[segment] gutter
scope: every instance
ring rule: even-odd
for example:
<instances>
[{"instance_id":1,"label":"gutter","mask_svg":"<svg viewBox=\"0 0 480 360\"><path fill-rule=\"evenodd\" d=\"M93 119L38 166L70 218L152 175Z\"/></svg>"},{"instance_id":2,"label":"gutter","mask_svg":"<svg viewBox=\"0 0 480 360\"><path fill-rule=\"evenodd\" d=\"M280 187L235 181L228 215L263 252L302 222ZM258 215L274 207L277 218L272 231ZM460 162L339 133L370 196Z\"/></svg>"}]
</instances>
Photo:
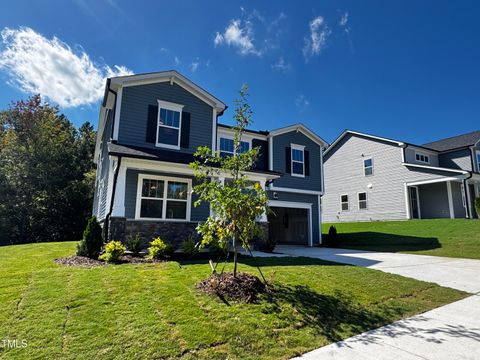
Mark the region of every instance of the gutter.
<instances>
[{"instance_id":1,"label":"gutter","mask_svg":"<svg viewBox=\"0 0 480 360\"><path fill-rule=\"evenodd\" d=\"M122 157L118 155L118 163L114 173L113 183L112 194L110 203L109 207L109 211L105 218L104 229L103 227L104 233L104 240L107 240L109 227L109 222L113 208L114 201L115 197L118 174L121 164Z\"/></svg>"}]
</instances>

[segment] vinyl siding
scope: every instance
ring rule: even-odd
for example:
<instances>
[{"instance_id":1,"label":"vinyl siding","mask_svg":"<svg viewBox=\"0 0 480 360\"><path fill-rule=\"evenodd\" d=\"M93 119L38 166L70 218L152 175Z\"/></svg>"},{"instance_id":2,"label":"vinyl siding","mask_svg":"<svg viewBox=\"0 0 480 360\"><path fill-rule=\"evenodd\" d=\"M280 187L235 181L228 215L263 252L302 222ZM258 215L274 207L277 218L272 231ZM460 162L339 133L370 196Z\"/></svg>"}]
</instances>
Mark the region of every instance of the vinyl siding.
<instances>
[{"instance_id":1,"label":"vinyl siding","mask_svg":"<svg viewBox=\"0 0 480 360\"><path fill-rule=\"evenodd\" d=\"M439 162L438 155L425 151L423 151L420 149L414 149L407 147L405 150L405 161L409 163L417 164L422 165L427 165L437 167L439 166ZM428 164L421 162L417 161L416 158L416 153L422 154L424 155L428 155L430 163Z\"/></svg>"},{"instance_id":2,"label":"vinyl siding","mask_svg":"<svg viewBox=\"0 0 480 360\"><path fill-rule=\"evenodd\" d=\"M292 131L287 133L279 135L273 137L273 170L279 172L283 173L282 178L274 180L274 187L280 187L306 190L321 191L321 169L320 146L316 143L300 132ZM310 176L300 177L296 177L286 173L285 147L290 147L292 143L305 146L305 150L309 152Z\"/></svg>"},{"instance_id":3,"label":"vinyl siding","mask_svg":"<svg viewBox=\"0 0 480 360\"><path fill-rule=\"evenodd\" d=\"M406 205L404 183L442 178L446 175L453 175L440 171L435 171L405 166L401 165L402 159L402 150L399 146L389 143L348 134L330 151L326 154L324 163L325 175L325 194L323 198L323 222L385 220L406 219ZM372 157L374 161L374 176L364 176L363 159ZM358 202L358 196L359 192L367 192L368 209L359 211ZM341 211L340 195L349 194L350 211Z\"/></svg>"},{"instance_id":4,"label":"vinyl siding","mask_svg":"<svg viewBox=\"0 0 480 360\"><path fill-rule=\"evenodd\" d=\"M134 219L135 215L137 195L138 174L147 174L188 179L194 179L190 176L174 175L167 173L147 171L143 171L135 169L127 169L126 173L125 206L125 215L127 219ZM194 194L191 200L191 221L205 221L209 215L210 210L208 203L203 203L196 207L195 208L194 203L197 198ZM195 186L195 179L191 184Z\"/></svg>"},{"instance_id":5,"label":"vinyl siding","mask_svg":"<svg viewBox=\"0 0 480 360\"><path fill-rule=\"evenodd\" d=\"M157 100L161 100L178 104L184 105L183 111L191 113L190 128L189 147L178 150L171 150L194 154L199 146L212 146L213 108L201 100L191 93L176 84L170 85L169 81L160 83L127 87L122 90L121 111L119 125L119 131L118 144L131 145L149 148L156 148L155 144L146 142L148 107L150 105L158 105Z\"/></svg>"},{"instance_id":6,"label":"vinyl siding","mask_svg":"<svg viewBox=\"0 0 480 360\"><path fill-rule=\"evenodd\" d=\"M462 149L460 150L454 151L446 153L440 155L440 166L449 168L466 170L471 171L472 169L471 153L470 149Z\"/></svg>"},{"instance_id":7,"label":"vinyl siding","mask_svg":"<svg viewBox=\"0 0 480 360\"><path fill-rule=\"evenodd\" d=\"M290 202L294 202L307 203L312 204L312 241L314 246L319 244L321 224L320 221L318 203L318 195L301 194L295 193L283 192L277 191L278 199L273 199L273 191L267 191L267 194L270 200Z\"/></svg>"}]
</instances>

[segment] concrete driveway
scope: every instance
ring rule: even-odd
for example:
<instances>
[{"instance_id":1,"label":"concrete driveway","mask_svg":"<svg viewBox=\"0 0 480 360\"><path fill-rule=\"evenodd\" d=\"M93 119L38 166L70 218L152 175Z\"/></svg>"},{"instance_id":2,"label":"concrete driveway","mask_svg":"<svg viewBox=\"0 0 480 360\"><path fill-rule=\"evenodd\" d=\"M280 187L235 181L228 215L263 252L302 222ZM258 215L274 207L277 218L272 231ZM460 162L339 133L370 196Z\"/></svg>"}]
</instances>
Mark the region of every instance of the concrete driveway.
<instances>
[{"instance_id":1,"label":"concrete driveway","mask_svg":"<svg viewBox=\"0 0 480 360\"><path fill-rule=\"evenodd\" d=\"M296 359L310 360L315 359L373 359L377 360L396 359L429 359L433 360L480 359L480 260L473 260L417 255L360 251L343 249L321 248L309 248L294 246L278 246L275 250L279 256L303 256L366 267L434 283L476 294L467 298L439 308L391 324L321 348L305 354Z\"/></svg>"}]
</instances>

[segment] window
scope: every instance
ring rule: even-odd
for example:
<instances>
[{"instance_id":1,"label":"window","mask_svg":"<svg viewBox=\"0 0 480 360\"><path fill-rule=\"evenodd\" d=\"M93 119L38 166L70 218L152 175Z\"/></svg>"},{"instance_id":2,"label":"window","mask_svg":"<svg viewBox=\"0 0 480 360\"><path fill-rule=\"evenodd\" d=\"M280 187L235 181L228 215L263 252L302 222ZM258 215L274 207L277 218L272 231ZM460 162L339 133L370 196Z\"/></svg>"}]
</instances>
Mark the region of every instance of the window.
<instances>
[{"instance_id":1,"label":"window","mask_svg":"<svg viewBox=\"0 0 480 360\"><path fill-rule=\"evenodd\" d=\"M364 172L365 176L368 176L373 175L373 159L369 158L371 159L365 159L363 160L364 166Z\"/></svg>"},{"instance_id":2,"label":"window","mask_svg":"<svg viewBox=\"0 0 480 360\"><path fill-rule=\"evenodd\" d=\"M168 148L179 149L180 147L181 121L181 117L183 106L158 100L159 108L158 116L156 145L159 146Z\"/></svg>"},{"instance_id":3,"label":"window","mask_svg":"<svg viewBox=\"0 0 480 360\"><path fill-rule=\"evenodd\" d=\"M480 172L480 151L477 150L476 152L477 168L477 172Z\"/></svg>"},{"instance_id":4,"label":"window","mask_svg":"<svg viewBox=\"0 0 480 360\"><path fill-rule=\"evenodd\" d=\"M292 176L296 176L303 177L304 175L304 147L299 145L292 144L291 147L291 172Z\"/></svg>"},{"instance_id":5,"label":"window","mask_svg":"<svg viewBox=\"0 0 480 360\"><path fill-rule=\"evenodd\" d=\"M348 211L349 209L349 202L348 195L344 194L346 195L341 195L341 210L344 211Z\"/></svg>"},{"instance_id":6,"label":"window","mask_svg":"<svg viewBox=\"0 0 480 360\"><path fill-rule=\"evenodd\" d=\"M367 209L367 193L365 192L358 194L358 205L360 210L364 210Z\"/></svg>"},{"instance_id":7,"label":"window","mask_svg":"<svg viewBox=\"0 0 480 360\"><path fill-rule=\"evenodd\" d=\"M235 154L234 144L234 140L231 138L220 137L220 155L223 157L230 156ZM238 152L243 153L249 150L250 148L250 143L247 141L240 141Z\"/></svg>"},{"instance_id":8,"label":"window","mask_svg":"<svg viewBox=\"0 0 480 360\"><path fill-rule=\"evenodd\" d=\"M167 178L155 176L147 176L139 175L139 195L137 199L137 218L165 219L178 220L188 220L189 216L190 202L189 190L191 186L191 181L182 179Z\"/></svg>"},{"instance_id":9,"label":"window","mask_svg":"<svg viewBox=\"0 0 480 360\"><path fill-rule=\"evenodd\" d=\"M424 154L419 153L415 153L415 155L416 161L428 164L430 163L429 158L429 156Z\"/></svg>"}]
</instances>

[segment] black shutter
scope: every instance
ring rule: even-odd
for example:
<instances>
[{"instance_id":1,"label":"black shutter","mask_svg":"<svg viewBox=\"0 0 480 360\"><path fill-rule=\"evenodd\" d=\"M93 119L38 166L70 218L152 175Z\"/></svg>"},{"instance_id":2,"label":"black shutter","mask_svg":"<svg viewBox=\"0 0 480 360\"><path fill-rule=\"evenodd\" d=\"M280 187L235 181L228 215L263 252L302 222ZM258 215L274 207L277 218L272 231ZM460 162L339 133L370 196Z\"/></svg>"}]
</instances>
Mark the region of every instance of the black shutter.
<instances>
[{"instance_id":1,"label":"black shutter","mask_svg":"<svg viewBox=\"0 0 480 360\"><path fill-rule=\"evenodd\" d=\"M147 126L146 133L146 142L155 144L156 142L157 124L158 110L158 106L153 105L149 105L148 108Z\"/></svg>"},{"instance_id":2,"label":"black shutter","mask_svg":"<svg viewBox=\"0 0 480 360\"><path fill-rule=\"evenodd\" d=\"M305 172L305 176L309 176L310 174L310 166L309 155L309 151L304 151L304 160Z\"/></svg>"},{"instance_id":3,"label":"black shutter","mask_svg":"<svg viewBox=\"0 0 480 360\"><path fill-rule=\"evenodd\" d=\"M286 147L285 150L285 172L287 173L291 173L291 147Z\"/></svg>"},{"instance_id":4,"label":"black shutter","mask_svg":"<svg viewBox=\"0 0 480 360\"><path fill-rule=\"evenodd\" d=\"M259 148L259 155L257 160L255 164L255 168L259 170L268 170L268 142L263 140L257 139L252 139L252 148Z\"/></svg>"},{"instance_id":5,"label":"black shutter","mask_svg":"<svg viewBox=\"0 0 480 360\"><path fill-rule=\"evenodd\" d=\"M189 146L190 126L190 121L191 117L190 113L186 112L182 112L181 128L181 132L180 147L183 148L188 148Z\"/></svg>"}]
</instances>

